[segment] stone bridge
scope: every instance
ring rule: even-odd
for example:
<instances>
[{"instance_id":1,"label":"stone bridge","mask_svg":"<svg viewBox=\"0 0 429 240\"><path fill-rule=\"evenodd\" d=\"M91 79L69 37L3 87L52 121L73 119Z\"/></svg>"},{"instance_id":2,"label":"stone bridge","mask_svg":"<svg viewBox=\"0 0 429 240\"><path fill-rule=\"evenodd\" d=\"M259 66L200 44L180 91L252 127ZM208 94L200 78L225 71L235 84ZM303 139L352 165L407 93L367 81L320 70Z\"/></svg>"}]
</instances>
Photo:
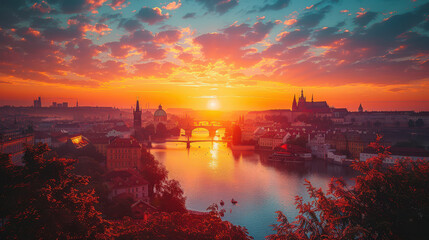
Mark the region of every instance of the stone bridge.
<instances>
[{"instance_id":1,"label":"stone bridge","mask_svg":"<svg viewBox=\"0 0 429 240\"><path fill-rule=\"evenodd\" d=\"M225 133L229 133L231 130L232 123L231 122L223 121L222 122L218 121L204 121L200 120L198 121L194 121L193 123L189 123L184 126L180 126L181 128L185 130L185 136L190 137L192 136L192 131L196 129L200 128L208 130L209 134L209 135L212 139L216 134L216 131L220 129L225 129Z\"/></svg>"}]
</instances>

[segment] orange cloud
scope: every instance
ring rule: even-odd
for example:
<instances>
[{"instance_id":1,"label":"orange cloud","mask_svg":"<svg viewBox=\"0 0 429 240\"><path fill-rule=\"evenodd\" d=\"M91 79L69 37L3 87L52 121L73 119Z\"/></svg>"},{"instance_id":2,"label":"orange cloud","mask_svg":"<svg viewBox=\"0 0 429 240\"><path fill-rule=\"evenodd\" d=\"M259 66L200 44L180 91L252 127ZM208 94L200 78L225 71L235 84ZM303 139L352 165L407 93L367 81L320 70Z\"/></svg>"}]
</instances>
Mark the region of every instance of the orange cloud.
<instances>
[{"instance_id":1,"label":"orange cloud","mask_svg":"<svg viewBox=\"0 0 429 240\"><path fill-rule=\"evenodd\" d=\"M290 26L296 23L297 21L297 19L288 19L290 20L285 20L284 24Z\"/></svg>"},{"instance_id":2,"label":"orange cloud","mask_svg":"<svg viewBox=\"0 0 429 240\"><path fill-rule=\"evenodd\" d=\"M174 1L166 5L167 6L162 6L163 9L169 10L173 10L178 9L182 5L180 0L177 3Z\"/></svg>"}]
</instances>

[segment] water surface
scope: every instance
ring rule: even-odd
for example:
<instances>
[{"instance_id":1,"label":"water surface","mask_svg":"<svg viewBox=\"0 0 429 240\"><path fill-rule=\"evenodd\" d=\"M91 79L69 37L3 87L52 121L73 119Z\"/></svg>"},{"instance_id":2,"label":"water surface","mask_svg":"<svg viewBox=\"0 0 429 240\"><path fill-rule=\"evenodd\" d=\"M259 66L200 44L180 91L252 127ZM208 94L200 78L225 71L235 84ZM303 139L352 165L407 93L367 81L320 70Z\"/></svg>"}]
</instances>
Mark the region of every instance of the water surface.
<instances>
[{"instance_id":1,"label":"water surface","mask_svg":"<svg viewBox=\"0 0 429 240\"><path fill-rule=\"evenodd\" d=\"M181 184L187 198L186 203L187 208L192 210L205 211L209 205L224 200L226 213L223 219L247 228L251 236L257 239L263 239L267 235L273 233L271 225L276 223L276 211L281 210L292 220L298 213L295 207L295 196L299 195L308 200L304 179L309 180L314 186L326 189L331 177L344 177L348 183L353 183L354 172L348 168L327 164L321 160L308 161L304 166L287 166L280 164L272 164L266 160L269 154L265 152L243 151L232 151L223 143L206 143L192 143L190 149L186 149L186 143L173 143L155 144L151 152L159 160L164 164L169 172L169 178L177 179ZM234 206L231 202L232 197L239 202Z\"/></svg>"}]
</instances>

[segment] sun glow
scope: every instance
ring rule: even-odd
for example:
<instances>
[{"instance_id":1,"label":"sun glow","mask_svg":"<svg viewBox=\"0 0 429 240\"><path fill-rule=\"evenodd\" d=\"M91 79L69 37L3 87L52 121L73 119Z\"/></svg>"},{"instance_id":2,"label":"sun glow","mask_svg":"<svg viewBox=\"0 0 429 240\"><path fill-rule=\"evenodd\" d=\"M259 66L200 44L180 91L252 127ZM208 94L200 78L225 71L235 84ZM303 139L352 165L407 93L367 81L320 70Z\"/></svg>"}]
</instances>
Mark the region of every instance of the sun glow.
<instances>
[{"instance_id":1,"label":"sun glow","mask_svg":"<svg viewBox=\"0 0 429 240\"><path fill-rule=\"evenodd\" d=\"M207 104L207 108L211 110L218 110L220 106L219 102L217 98L211 98L213 99L209 99Z\"/></svg>"}]
</instances>

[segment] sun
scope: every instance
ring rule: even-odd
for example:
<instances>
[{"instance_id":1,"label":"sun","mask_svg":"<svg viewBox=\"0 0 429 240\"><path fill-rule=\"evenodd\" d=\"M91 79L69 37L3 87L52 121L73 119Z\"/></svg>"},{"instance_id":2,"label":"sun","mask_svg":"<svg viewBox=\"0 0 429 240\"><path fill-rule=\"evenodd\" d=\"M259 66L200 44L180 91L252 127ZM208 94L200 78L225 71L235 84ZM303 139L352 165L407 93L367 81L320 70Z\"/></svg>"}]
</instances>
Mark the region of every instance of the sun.
<instances>
[{"instance_id":1,"label":"sun","mask_svg":"<svg viewBox=\"0 0 429 240\"><path fill-rule=\"evenodd\" d=\"M219 103L219 102L217 98L211 98L213 99L209 99L207 103L207 108L211 110L218 110L220 106Z\"/></svg>"}]
</instances>

